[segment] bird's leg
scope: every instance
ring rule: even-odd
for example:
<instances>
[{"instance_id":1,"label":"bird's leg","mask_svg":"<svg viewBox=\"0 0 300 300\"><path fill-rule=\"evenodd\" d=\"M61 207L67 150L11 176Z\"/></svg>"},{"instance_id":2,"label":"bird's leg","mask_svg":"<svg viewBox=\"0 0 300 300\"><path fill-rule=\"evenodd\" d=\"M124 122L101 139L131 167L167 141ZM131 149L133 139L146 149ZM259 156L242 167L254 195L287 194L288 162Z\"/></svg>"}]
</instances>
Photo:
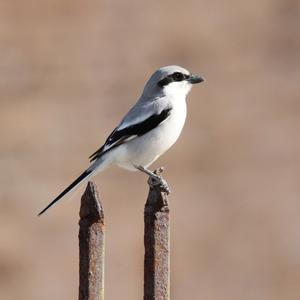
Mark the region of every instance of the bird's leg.
<instances>
[{"instance_id":1,"label":"bird's leg","mask_svg":"<svg viewBox=\"0 0 300 300\"><path fill-rule=\"evenodd\" d=\"M153 172L149 170L142 166L135 166L135 168L141 171L150 176L148 183L151 185L159 185L163 191L167 194L171 193L170 192L170 190L166 181L160 175L163 171L163 167L161 167L157 169Z\"/></svg>"}]
</instances>

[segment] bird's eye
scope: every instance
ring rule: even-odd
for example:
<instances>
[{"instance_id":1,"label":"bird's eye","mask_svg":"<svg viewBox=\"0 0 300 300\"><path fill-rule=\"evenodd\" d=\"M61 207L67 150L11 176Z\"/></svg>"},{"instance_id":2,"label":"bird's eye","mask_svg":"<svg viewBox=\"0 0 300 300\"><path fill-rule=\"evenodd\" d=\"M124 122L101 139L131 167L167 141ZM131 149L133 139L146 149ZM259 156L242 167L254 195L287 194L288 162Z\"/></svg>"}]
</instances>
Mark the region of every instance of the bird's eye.
<instances>
[{"instance_id":1,"label":"bird's eye","mask_svg":"<svg viewBox=\"0 0 300 300\"><path fill-rule=\"evenodd\" d=\"M176 81L180 81L184 80L184 75L183 74L179 72L175 72L172 76L175 82Z\"/></svg>"}]
</instances>

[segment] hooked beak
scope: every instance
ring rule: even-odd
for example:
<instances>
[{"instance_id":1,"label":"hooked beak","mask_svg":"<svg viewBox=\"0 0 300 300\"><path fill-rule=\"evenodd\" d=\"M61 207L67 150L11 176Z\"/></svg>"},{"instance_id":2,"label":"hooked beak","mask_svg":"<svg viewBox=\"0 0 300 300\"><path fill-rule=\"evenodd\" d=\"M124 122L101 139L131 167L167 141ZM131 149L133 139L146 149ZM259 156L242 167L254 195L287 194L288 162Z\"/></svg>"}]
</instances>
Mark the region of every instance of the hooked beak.
<instances>
[{"instance_id":1,"label":"hooked beak","mask_svg":"<svg viewBox=\"0 0 300 300\"><path fill-rule=\"evenodd\" d=\"M205 80L200 76L195 74L191 74L188 80L191 84L195 84L203 82Z\"/></svg>"}]
</instances>

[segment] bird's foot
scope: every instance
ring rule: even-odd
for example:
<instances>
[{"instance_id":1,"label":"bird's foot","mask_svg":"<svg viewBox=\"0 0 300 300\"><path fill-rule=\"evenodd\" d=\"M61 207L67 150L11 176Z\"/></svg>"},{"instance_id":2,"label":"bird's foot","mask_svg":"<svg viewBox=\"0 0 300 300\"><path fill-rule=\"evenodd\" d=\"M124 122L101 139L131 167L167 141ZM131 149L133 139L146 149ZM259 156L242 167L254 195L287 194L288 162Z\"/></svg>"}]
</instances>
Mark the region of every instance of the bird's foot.
<instances>
[{"instance_id":1,"label":"bird's foot","mask_svg":"<svg viewBox=\"0 0 300 300\"><path fill-rule=\"evenodd\" d=\"M137 169L149 175L148 184L151 186L159 186L163 192L164 192L168 195L171 192L169 187L166 181L159 175L163 172L164 168L162 167L161 167L157 169L153 172L141 166L136 166Z\"/></svg>"},{"instance_id":2,"label":"bird's foot","mask_svg":"<svg viewBox=\"0 0 300 300\"><path fill-rule=\"evenodd\" d=\"M171 192L166 180L159 176L154 176L156 177L150 176L148 180L148 184L151 186L159 186L162 191L169 195L170 193Z\"/></svg>"}]
</instances>

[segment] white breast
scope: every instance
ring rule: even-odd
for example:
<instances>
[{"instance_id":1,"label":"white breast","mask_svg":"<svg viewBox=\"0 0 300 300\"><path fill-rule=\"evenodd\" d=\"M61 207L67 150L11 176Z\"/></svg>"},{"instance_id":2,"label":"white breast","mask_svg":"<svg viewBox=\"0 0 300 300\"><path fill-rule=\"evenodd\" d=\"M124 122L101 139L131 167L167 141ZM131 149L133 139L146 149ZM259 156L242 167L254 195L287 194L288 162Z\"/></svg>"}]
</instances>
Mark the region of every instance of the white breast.
<instances>
[{"instance_id":1,"label":"white breast","mask_svg":"<svg viewBox=\"0 0 300 300\"><path fill-rule=\"evenodd\" d=\"M146 134L135 139L116 148L114 159L117 165L123 168L131 170L135 170L134 165L140 165L144 167L148 166L171 147L177 140L180 135L186 119L186 104L185 99L177 99L178 103L174 103L170 116L157 127Z\"/></svg>"},{"instance_id":2,"label":"white breast","mask_svg":"<svg viewBox=\"0 0 300 300\"><path fill-rule=\"evenodd\" d=\"M162 131L162 143L165 148L166 148L165 151L169 149L177 140L179 137L184 125L186 117L187 110L186 107L186 101L180 99L178 104L177 102L174 106L173 106L171 114L167 120L162 124L161 123Z\"/></svg>"}]
</instances>

